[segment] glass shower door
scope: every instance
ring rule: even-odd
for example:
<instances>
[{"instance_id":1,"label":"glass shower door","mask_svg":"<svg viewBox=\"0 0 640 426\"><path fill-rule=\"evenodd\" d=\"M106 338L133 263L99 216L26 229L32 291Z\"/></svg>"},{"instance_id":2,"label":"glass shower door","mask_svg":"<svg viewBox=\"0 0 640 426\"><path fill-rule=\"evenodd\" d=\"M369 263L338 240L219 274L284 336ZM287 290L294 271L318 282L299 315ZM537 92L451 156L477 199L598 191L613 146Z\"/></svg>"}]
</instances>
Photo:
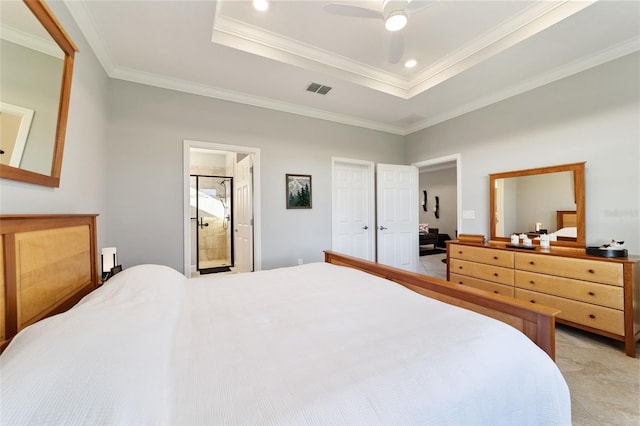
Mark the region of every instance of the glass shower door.
<instances>
[{"instance_id":1,"label":"glass shower door","mask_svg":"<svg viewBox=\"0 0 640 426\"><path fill-rule=\"evenodd\" d=\"M202 274L227 271L233 266L232 250L231 201L231 191L232 177L192 175L192 192L195 196L195 215L192 215L192 222L196 229L196 236L197 270Z\"/></svg>"}]
</instances>

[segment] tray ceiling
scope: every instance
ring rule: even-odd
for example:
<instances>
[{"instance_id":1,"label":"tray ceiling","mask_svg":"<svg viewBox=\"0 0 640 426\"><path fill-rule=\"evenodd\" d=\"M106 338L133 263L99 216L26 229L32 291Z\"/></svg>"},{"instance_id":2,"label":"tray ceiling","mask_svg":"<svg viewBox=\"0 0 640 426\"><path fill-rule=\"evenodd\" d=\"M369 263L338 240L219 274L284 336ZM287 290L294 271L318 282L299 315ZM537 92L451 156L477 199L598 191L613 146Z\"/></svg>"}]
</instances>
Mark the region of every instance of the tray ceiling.
<instances>
[{"instance_id":1,"label":"tray ceiling","mask_svg":"<svg viewBox=\"0 0 640 426\"><path fill-rule=\"evenodd\" d=\"M640 1L442 1L424 2L420 11L409 15L408 25L400 32L405 45L402 60L395 64L388 62L393 34L385 30L382 20L334 15L324 10L329 1L272 1L266 12L255 11L250 1L64 1L110 77L192 93L399 134L407 134L617 58L640 49ZM341 1L348 4L382 11L382 1ZM305 90L312 82L332 88L325 96ZM415 68L404 68L405 59L416 59Z\"/></svg>"}]
</instances>

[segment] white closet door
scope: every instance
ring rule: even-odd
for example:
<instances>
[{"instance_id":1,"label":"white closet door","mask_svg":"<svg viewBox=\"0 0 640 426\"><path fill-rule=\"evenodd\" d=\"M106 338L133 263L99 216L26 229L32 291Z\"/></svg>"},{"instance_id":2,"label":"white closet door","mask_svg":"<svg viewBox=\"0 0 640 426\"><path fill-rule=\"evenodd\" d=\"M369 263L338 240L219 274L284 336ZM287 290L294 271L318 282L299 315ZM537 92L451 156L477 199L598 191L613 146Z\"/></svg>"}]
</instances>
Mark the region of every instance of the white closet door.
<instances>
[{"instance_id":1,"label":"white closet door","mask_svg":"<svg viewBox=\"0 0 640 426\"><path fill-rule=\"evenodd\" d=\"M352 256L368 260L375 261L375 235L374 172L373 163L364 161L340 159L333 159L332 187L332 250Z\"/></svg>"},{"instance_id":2,"label":"white closet door","mask_svg":"<svg viewBox=\"0 0 640 426\"><path fill-rule=\"evenodd\" d=\"M377 223L377 259L379 263L400 268L411 271L416 271L419 251L418 242L418 169L414 166L405 166L385 164L378 164L376 177Z\"/></svg>"},{"instance_id":3,"label":"white closet door","mask_svg":"<svg viewBox=\"0 0 640 426\"><path fill-rule=\"evenodd\" d=\"M251 155L248 155L236 164L235 173L235 194L234 201L235 205L234 228L234 270L237 272L249 272L253 271L253 230L252 181L253 164Z\"/></svg>"}]
</instances>

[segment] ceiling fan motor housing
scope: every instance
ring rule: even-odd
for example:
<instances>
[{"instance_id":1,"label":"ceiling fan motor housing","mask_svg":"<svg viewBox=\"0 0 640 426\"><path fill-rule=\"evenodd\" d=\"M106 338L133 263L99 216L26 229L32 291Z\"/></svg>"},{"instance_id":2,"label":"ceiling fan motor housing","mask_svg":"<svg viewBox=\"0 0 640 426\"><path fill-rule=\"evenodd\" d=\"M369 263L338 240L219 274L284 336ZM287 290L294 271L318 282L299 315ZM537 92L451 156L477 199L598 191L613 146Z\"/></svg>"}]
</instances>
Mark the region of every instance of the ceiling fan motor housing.
<instances>
[{"instance_id":1,"label":"ceiling fan motor housing","mask_svg":"<svg viewBox=\"0 0 640 426\"><path fill-rule=\"evenodd\" d=\"M389 16L395 12L400 12L404 13L404 11L407 7L410 1L406 0L384 0L383 5L383 9L385 16Z\"/></svg>"}]
</instances>

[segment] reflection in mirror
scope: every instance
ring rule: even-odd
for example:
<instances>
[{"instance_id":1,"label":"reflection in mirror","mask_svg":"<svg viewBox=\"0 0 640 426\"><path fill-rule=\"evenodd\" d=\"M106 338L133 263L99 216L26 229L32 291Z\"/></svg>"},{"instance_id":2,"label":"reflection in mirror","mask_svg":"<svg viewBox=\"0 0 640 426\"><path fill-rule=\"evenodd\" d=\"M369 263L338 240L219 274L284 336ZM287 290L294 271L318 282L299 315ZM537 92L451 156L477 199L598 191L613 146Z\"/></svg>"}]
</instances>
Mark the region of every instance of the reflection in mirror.
<instances>
[{"instance_id":1,"label":"reflection in mirror","mask_svg":"<svg viewBox=\"0 0 640 426\"><path fill-rule=\"evenodd\" d=\"M2 57L0 63L0 128L0 177L57 187L59 183L74 54L77 50L44 3L38 0L26 0L22 2L2 2L0 18L0 50Z\"/></svg>"},{"instance_id":2,"label":"reflection in mirror","mask_svg":"<svg viewBox=\"0 0 640 426\"><path fill-rule=\"evenodd\" d=\"M539 175L525 176L503 179L496 179L495 183L496 199L496 237L506 237L516 233L533 233L541 229L553 233L560 231L557 222L557 210L576 211L572 172L560 172ZM571 234L575 242L576 232L576 228L572 229L562 230L564 234Z\"/></svg>"},{"instance_id":3,"label":"reflection in mirror","mask_svg":"<svg viewBox=\"0 0 640 426\"><path fill-rule=\"evenodd\" d=\"M508 240L512 234L526 234L536 242L541 232L551 234L552 245L584 246L585 235L584 216L584 163L572 164L511 172L490 175L491 203L491 240Z\"/></svg>"},{"instance_id":4,"label":"reflection in mirror","mask_svg":"<svg viewBox=\"0 0 640 426\"><path fill-rule=\"evenodd\" d=\"M33 119L34 112L33 110L2 102L0 102L0 164L3 164L15 167L20 167L27 140Z\"/></svg>"}]
</instances>

